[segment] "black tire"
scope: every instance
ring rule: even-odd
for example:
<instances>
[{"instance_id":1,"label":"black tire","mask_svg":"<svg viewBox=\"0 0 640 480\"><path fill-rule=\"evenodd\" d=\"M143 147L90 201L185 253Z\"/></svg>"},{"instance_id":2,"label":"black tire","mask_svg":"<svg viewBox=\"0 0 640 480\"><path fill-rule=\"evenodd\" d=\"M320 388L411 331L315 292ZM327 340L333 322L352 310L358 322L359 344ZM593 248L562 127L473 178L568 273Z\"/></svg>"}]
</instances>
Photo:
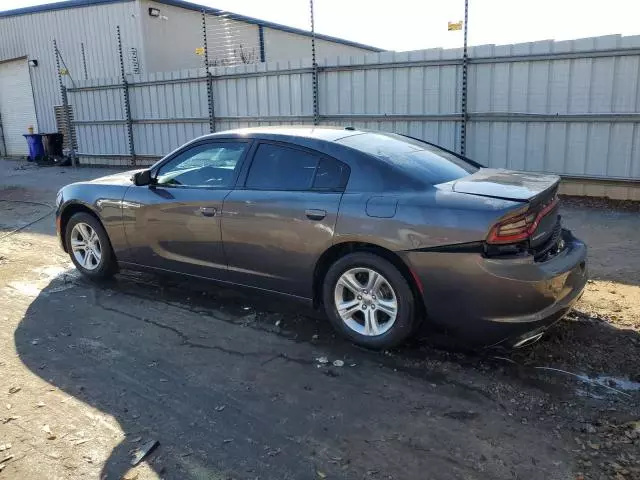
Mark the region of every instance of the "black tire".
<instances>
[{"instance_id":1,"label":"black tire","mask_svg":"<svg viewBox=\"0 0 640 480\"><path fill-rule=\"evenodd\" d=\"M326 313L336 331L354 343L371 349L384 349L394 347L401 343L413 332L415 324L415 299L409 284L402 274L392 263L381 257L372 253L364 252L356 252L344 256L337 260L329 269L324 279L323 286L323 302ZM387 281L395 293L397 304L397 312L395 321L387 331L379 335L366 335L358 332L348 326L338 313L334 292L337 284L342 275L353 268L368 268L382 275Z\"/></svg>"},{"instance_id":2,"label":"black tire","mask_svg":"<svg viewBox=\"0 0 640 480\"><path fill-rule=\"evenodd\" d=\"M84 212L80 212L73 215L67 223L65 231L65 244L70 257L76 268L84 275L91 279L100 280L112 277L117 272L117 264L109 238L101 222L92 215ZM101 248L101 257L96 267L92 269L88 269L78 262L73 252L71 244L71 237L73 229L78 223L83 223L88 225L96 232Z\"/></svg>"}]
</instances>

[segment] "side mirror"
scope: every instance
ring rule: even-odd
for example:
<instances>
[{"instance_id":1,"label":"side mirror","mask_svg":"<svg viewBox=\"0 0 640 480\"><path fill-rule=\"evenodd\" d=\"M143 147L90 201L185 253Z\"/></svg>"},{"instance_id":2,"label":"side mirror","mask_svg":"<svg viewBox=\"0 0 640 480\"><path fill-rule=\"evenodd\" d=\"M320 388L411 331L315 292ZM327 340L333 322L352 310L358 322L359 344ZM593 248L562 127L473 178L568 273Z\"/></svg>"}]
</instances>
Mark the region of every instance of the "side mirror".
<instances>
[{"instance_id":1,"label":"side mirror","mask_svg":"<svg viewBox=\"0 0 640 480\"><path fill-rule=\"evenodd\" d=\"M133 181L136 186L144 186L152 184L152 179L150 170L144 170L139 172L138 172L133 175Z\"/></svg>"}]
</instances>

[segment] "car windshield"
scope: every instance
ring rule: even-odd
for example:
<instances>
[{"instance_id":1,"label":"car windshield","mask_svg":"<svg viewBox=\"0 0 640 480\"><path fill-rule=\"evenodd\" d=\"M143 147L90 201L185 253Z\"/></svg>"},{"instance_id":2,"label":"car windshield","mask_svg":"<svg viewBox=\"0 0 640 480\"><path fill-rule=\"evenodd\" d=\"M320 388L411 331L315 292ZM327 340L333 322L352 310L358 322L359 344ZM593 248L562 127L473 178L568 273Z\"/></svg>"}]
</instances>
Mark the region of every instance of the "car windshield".
<instances>
[{"instance_id":1,"label":"car windshield","mask_svg":"<svg viewBox=\"0 0 640 480\"><path fill-rule=\"evenodd\" d=\"M415 139L395 134L365 133L342 138L338 142L385 161L401 169L410 175L433 185L447 182L461 178L477 171L478 166L438 147Z\"/></svg>"}]
</instances>

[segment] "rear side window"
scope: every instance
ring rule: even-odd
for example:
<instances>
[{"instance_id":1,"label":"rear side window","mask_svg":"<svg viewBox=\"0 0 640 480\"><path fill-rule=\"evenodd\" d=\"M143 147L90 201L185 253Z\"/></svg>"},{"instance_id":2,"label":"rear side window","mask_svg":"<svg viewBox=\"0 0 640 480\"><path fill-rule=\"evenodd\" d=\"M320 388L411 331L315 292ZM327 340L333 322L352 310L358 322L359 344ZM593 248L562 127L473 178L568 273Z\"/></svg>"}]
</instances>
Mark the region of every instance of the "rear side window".
<instances>
[{"instance_id":1,"label":"rear side window","mask_svg":"<svg viewBox=\"0 0 640 480\"><path fill-rule=\"evenodd\" d=\"M247 188L266 190L310 190L318 161L316 156L298 150L270 144L260 144L256 152L245 184Z\"/></svg>"},{"instance_id":2,"label":"rear side window","mask_svg":"<svg viewBox=\"0 0 640 480\"><path fill-rule=\"evenodd\" d=\"M348 167L342 163L331 159L322 158L317 167L313 184L313 190L330 190L335 191L343 188L346 182L348 171Z\"/></svg>"},{"instance_id":3,"label":"rear side window","mask_svg":"<svg viewBox=\"0 0 640 480\"><path fill-rule=\"evenodd\" d=\"M443 183L461 178L477 171L477 166L451 153L437 147L421 141L393 134L366 133L350 136L339 140L340 143L378 158L410 175L432 185Z\"/></svg>"},{"instance_id":4,"label":"rear side window","mask_svg":"<svg viewBox=\"0 0 640 480\"><path fill-rule=\"evenodd\" d=\"M245 184L246 188L261 190L303 191L308 190L335 190L344 186L345 172L346 166L339 162L297 149L271 144L259 144L255 154Z\"/></svg>"}]
</instances>

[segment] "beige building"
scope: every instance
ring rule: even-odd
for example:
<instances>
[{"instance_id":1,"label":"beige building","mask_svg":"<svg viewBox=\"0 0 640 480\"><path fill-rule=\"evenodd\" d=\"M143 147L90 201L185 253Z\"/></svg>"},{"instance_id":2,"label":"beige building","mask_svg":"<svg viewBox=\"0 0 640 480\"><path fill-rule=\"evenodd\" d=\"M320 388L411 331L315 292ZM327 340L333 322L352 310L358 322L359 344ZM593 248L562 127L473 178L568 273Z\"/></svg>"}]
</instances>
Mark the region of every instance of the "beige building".
<instances>
[{"instance_id":1,"label":"beige building","mask_svg":"<svg viewBox=\"0 0 640 480\"><path fill-rule=\"evenodd\" d=\"M26 143L22 136L29 126L42 133L58 131L54 108L61 103L53 41L56 41L61 57L65 83L72 86L74 79L120 77L120 62L117 46L116 28L120 27L123 50L123 64L126 73L149 73L202 67L203 27L202 12L205 8L208 53L211 65L230 65L309 58L311 53L310 32L177 0L72 0L63 2L0 12L0 155L25 155ZM347 55L363 55L381 49L319 34L316 38L317 58Z\"/></svg>"}]
</instances>

